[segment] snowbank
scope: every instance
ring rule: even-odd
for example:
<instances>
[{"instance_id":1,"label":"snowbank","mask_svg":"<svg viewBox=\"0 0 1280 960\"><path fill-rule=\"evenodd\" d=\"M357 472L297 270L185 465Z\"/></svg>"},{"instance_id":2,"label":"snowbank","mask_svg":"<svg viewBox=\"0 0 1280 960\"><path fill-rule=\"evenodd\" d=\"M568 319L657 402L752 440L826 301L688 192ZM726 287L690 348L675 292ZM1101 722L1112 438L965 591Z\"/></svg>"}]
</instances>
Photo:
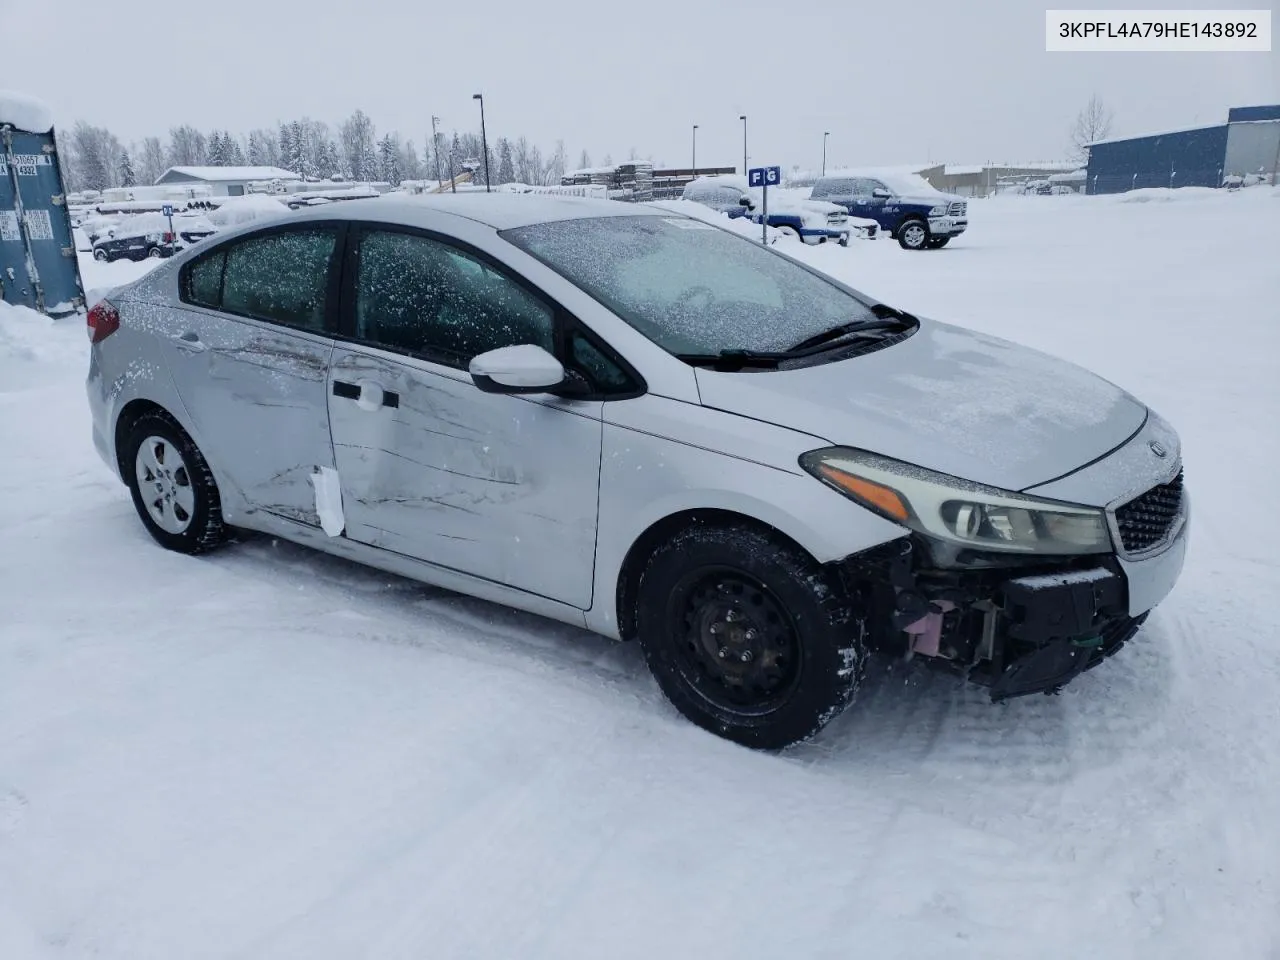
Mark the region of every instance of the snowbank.
<instances>
[{"instance_id":1,"label":"snowbank","mask_svg":"<svg viewBox=\"0 0 1280 960\"><path fill-rule=\"evenodd\" d=\"M52 112L44 102L25 94L8 90L0 90L0 124L10 124L19 129L34 133L48 133L54 125Z\"/></svg>"},{"instance_id":2,"label":"snowbank","mask_svg":"<svg viewBox=\"0 0 1280 960\"><path fill-rule=\"evenodd\" d=\"M0 301L0 382L0 391L8 387L18 366L36 363L61 363L78 356L82 353L86 340L78 314L67 320L55 320L34 310ZM72 328L78 336L72 336Z\"/></svg>"}]
</instances>

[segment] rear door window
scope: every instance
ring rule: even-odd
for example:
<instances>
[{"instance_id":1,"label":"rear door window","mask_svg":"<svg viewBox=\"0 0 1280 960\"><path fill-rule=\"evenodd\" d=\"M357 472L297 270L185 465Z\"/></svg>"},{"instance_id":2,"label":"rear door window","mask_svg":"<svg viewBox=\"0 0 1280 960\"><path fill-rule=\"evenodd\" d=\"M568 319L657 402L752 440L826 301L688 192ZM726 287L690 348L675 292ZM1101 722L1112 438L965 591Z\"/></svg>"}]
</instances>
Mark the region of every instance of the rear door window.
<instances>
[{"instance_id":1,"label":"rear door window","mask_svg":"<svg viewBox=\"0 0 1280 960\"><path fill-rule=\"evenodd\" d=\"M328 294L338 239L337 227L327 226L271 232L247 238L226 248L222 282L221 309L226 312L316 332L325 332L328 312Z\"/></svg>"}]
</instances>

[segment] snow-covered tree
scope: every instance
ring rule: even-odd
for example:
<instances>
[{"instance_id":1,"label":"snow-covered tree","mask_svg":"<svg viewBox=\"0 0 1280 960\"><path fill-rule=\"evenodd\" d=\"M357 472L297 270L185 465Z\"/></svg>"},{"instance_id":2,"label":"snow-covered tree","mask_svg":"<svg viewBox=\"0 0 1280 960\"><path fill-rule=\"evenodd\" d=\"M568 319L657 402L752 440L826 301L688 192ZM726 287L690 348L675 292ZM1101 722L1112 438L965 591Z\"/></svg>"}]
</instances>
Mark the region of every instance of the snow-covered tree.
<instances>
[{"instance_id":1,"label":"snow-covered tree","mask_svg":"<svg viewBox=\"0 0 1280 960\"><path fill-rule=\"evenodd\" d=\"M207 163L207 142L204 134L187 124L170 129L170 147L169 166L199 166Z\"/></svg>"},{"instance_id":2,"label":"snow-covered tree","mask_svg":"<svg viewBox=\"0 0 1280 960\"><path fill-rule=\"evenodd\" d=\"M226 154L228 165L235 166L244 166L246 161L244 150L238 138L233 137L229 131L223 131L223 137L224 149Z\"/></svg>"},{"instance_id":3,"label":"snow-covered tree","mask_svg":"<svg viewBox=\"0 0 1280 960\"><path fill-rule=\"evenodd\" d=\"M118 178L123 149L116 137L104 128L91 125L79 120L72 129L69 141L70 156L68 165L74 190L90 189L99 190L115 185Z\"/></svg>"},{"instance_id":4,"label":"snow-covered tree","mask_svg":"<svg viewBox=\"0 0 1280 960\"><path fill-rule=\"evenodd\" d=\"M376 175L375 127L371 119L361 110L357 110L341 126L341 142L348 169L355 179L363 181L373 180Z\"/></svg>"},{"instance_id":5,"label":"snow-covered tree","mask_svg":"<svg viewBox=\"0 0 1280 960\"><path fill-rule=\"evenodd\" d=\"M512 155L512 150L510 142L506 137L501 137L498 144L498 158L496 180L498 184L515 182L516 178Z\"/></svg>"},{"instance_id":6,"label":"snow-covered tree","mask_svg":"<svg viewBox=\"0 0 1280 960\"><path fill-rule=\"evenodd\" d=\"M386 133L378 143L377 175L380 180L390 183L394 186L398 186L402 178L400 163L400 147L397 136L393 133Z\"/></svg>"},{"instance_id":7,"label":"snow-covered tree","mask_svg":"<svg viewBox=\"0 0 1280 960\"><path fill-rule=\"evenodd\" d=\"M418 157L413 140L408 140L401 146L399 156L400 172L402 179L411 180L423 179L423 169L422 164Z\"/></svg>"},{"instance_id":8,"label":"snow-covered tree","mask_svg":"<svg viewBox=\"0 0 1280 960\"><path fill-rule=\"evenodd\" d=\"M211 166L228 166L227 146L220 131L214 130L209 136L207 142L207 154L206 163Z\"/></svg>"},{"instance_id":9,"label":"snow-covered tree","mask_svg":"<svg viewBox=\"0 0 1280 960\"><path fill-rule=\"evenodd\" d=\"M131 158L127 150L122 151L119 163L119 177L120 185L126 187L132 187L137 185L137 178Z\"/></svg>"},{"instance_id":10,"label":"snow-covered tree","mask_svg":"<svg viewBox=\"0 0 1280 960\"><path fill-rule=\"evenodd\" d=\"M267 150L260 131L256 130L250 132L248 139L247 161L249 165L258 166L268 165Z\"/></svg>"},{"instance_id":11,"label":"snow-covered tree","mask_svg":"<svg viewBox=\"0 0 1280 960\"><path fill-rule=\"evenodd\" d=\"M567 156L564 140L557 140L555 150L547 162L545 182L552 185L559 185L566 172L567 166Z\"/></svg>"},{"instance_id":12,"label":"snow-covered tree","mask_svg":"<svg viewBox=\"0 0 1280 960\"><path fill-rule=\"evenodd\" d=\"M165 153L159 138L154 136L145 138L142 143L138 172L140 182L153 185L166 170Z\"/></svg>"},{"instance_id":13,"label":"snow-covered tree","mask_svg":"<svg viewBox=\"0 0 1280 960\"><path fill-rule=\"evenodd\" d=\"M583 149L579 156L577 169L587 169L591 167L591 159L587 150Z\"/></svg>"},{"instance_id":14,"label":"snow-covered tree","mask_svg":"<svg viewBox=\"0 0 1280 960\"><path fill-rule=\"evenodd\" d=\"M312 165L308 160L306 135L301 121L296 120L288 125L287 150L282 150L282 158L285 164L285 168L304 177L315 175Z\"/></svg>"}]
</instances>

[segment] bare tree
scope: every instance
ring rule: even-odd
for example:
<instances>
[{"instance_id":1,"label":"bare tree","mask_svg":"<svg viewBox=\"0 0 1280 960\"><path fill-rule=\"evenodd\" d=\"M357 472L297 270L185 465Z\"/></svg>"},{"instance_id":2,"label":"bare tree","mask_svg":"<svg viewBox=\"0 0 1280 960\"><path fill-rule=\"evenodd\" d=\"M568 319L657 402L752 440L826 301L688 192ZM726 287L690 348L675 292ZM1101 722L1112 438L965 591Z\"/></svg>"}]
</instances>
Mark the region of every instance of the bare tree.
<instances>
[{"instance_id":1,"label":"bare tree","mask_svg":"<svg viewBox=\"0 0 1280 960\"><path fill-rule=\"evenodd\" d=\"M139 182L146 184L154 184L166 170L165 153L159 138L153 136L145 138L142 142L137 169Z\"/></svg>"},{"instance_id":2,"label":"bare tree","mask_svg":"<svg viewBox=\"0 0 1280 960\"><path fill-rule=\"evenodd\" d=\"M79 190L86 189L102 190L118 183L123 149L118 139L105 128L94 126L79 120L72 129L69 146L70 160L68 164L74 185L73 189Z\"/></svg>"},{"instance_id":3,"label":"bare tree","mask_svg":"<svg viewBox=\"0 0 1280 960\"><path fill-rule=\"evenodd\" d=\"M362 110L356 110L352 116L342 123L340 130L341 143L349 172L357 180L366 181L373 180L376 174L375 129L373 122Z\"/></svg>"},{"instance_id":4,"label":"bare tree","mask_svg":"<svg viewBox=\"0 0 1280 960\"><path fill-rule=\"evenodd\" d=\"M171 166L199 166L207 163L207 142L204 134L187 124L170 129L170 152L169 161Z\"/></svg>"},{"instance_id":5,"label":"bare tree","mask_svg":"<svg viewBox=\"0 0 1280 960\"><path fill-rule=\"evenodd\" d=\"M1081 161L1088 158L1088 144L1104 139L1109 135L1113 121L1113 113L1096 93L1090 99L1086 107L1077 115L1071 130L1071 141L1074 158Z\"/></svg>"}]
</instances>

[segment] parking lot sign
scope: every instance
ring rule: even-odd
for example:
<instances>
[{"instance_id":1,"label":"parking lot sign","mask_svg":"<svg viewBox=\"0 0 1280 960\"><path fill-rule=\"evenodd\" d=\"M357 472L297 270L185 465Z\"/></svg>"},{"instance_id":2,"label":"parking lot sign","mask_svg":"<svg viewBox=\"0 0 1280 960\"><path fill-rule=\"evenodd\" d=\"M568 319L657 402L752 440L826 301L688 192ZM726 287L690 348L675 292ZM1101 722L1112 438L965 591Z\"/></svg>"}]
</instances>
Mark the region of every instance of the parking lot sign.
<instances>
[{"instance_id":1,"label":"parking lot sign","mask_svg":"<svg viewBox=\"0 0 1280 960\"><path fill-rule=\"evenodd\" d=\"M780 166L769 166L771 167L751 168L748 173L749 179L749 186L754 187L779 186L780 182Z\"/></svg>"},{"instance_id":2,"label":"parking lot sign","mask_svg":"<svg viewBox=\"0 0 1280 960\"><path fill-rule=\"evenodd\" d=\"M169 204L165 204L162 208L162 215L166 217L172 217L173 213L173 207Z\"/></svg>"}]
</instances>

